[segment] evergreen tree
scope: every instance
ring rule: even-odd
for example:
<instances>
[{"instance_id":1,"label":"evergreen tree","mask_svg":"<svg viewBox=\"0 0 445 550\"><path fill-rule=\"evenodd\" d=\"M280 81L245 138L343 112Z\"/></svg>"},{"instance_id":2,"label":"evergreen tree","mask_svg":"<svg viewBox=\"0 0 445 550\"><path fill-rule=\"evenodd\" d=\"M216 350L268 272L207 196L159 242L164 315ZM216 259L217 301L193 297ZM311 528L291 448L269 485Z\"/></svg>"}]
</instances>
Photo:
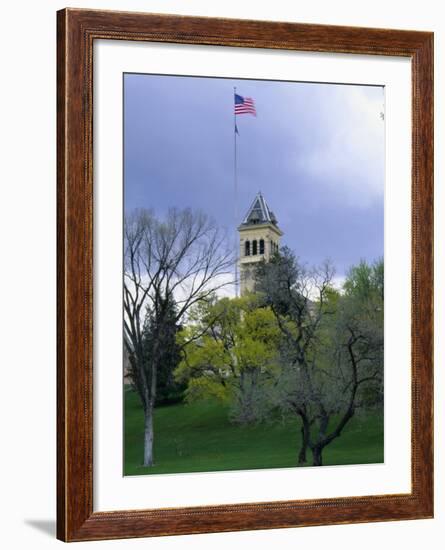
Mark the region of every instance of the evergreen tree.
<instances>
[{"instance_id":1,"label":"evergreen tree","mask_svg":"<svg viewBox=\"0 0 445 550\"><path fill-rule=\"evenodd\" d=\"M177 309L174 301L165 302L164 315L162 321L162 327L151 310L147 311L142 333L143 350L145 361L150 362L154 349L154 344L157 338L159 345L159 366L157 374L157 385L155 405L171 403L181 401L185 385L174 380L173 373L180 361L180 348L177 342L177 334L181 329L177 322Z\"/></svg>"}]
</instances>

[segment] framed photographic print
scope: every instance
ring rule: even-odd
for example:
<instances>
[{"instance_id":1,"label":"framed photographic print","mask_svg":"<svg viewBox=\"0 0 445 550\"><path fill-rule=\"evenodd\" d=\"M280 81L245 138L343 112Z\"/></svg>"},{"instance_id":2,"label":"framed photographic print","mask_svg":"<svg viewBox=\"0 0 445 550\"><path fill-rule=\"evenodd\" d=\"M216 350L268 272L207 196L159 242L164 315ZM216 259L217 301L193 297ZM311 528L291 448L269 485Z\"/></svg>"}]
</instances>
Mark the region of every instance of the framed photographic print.
<instances>
[{"instance_id":1,"label":"framed photographic print","mask_svg":"<svg viewBox=\"0 0 445 550\"><path fill-rule=\"evenodd\" d=\"M67 9L58 12L58 536L63 541L88 540L423 518L433 516L432 366L433 116L433 34L423 32Z\"/></svg>"}]
</instances>

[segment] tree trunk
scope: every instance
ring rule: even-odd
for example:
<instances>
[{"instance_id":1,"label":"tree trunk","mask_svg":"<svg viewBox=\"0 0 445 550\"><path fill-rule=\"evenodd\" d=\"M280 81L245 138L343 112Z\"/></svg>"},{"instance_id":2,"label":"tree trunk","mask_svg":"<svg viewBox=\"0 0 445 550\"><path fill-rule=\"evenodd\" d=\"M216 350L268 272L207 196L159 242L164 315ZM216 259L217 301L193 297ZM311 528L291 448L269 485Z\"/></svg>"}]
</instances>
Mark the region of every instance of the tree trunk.
<instances>
[{"instance_id":1,"label":"tree trunk","mask_svg":"<svg viewBox=\"0 0 445 550\"><path fill-rule=\"evenodd\" d=\"M308 437L305 429L302 426L301 431L301 445L298 457L298 465L302 466L302 465L306 464L307 460Z\"/></svg>"},{"instance_id":2,"label":"tree trunk","mask_svg":"<svg viewBox=\"0 0 445 550\"><path fill-rule=\"evenodd\" d=\"M144 424L144 466L153 466L154 462L153 457L153 441L154 437L153 424L153 406L149 405L148 409L145 413Z\"/></svg>"},{"instance_id":3,"label":"tree trunk","mask_svg":"<svg viewBox=\"0 0 445 550\"><path fill-rule=\"evenodd\" d=\"M322 447L317 445L312 448L313 461L313 465L316 466L322 466Z\"/></svg>"}]
</instances>

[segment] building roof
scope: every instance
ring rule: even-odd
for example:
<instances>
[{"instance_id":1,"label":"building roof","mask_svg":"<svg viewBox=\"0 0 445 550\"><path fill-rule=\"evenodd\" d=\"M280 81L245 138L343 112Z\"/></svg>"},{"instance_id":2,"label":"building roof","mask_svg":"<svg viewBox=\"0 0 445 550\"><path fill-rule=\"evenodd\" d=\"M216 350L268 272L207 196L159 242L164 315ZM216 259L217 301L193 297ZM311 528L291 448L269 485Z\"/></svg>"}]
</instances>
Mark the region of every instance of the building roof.
<instances>
[{"instance_id":1,"label":"building roof","mask_svg":"<svg viewBox=\"0 0 445 550\"><path fill-rule=\"evenodd\" d=\"M277 220L274 214L270 209L260 191L256 196L242 222L242 225L251 225L256 224L271 223L277 226Z\"/></svg>"}]
</instances>

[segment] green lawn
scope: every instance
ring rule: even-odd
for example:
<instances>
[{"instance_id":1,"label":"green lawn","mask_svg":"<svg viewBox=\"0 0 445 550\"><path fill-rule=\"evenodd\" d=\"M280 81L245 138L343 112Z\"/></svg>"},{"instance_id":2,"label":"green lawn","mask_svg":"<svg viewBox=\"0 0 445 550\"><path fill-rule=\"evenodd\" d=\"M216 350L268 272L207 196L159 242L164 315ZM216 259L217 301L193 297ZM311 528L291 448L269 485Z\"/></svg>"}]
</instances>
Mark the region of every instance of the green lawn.
<instances>
[{"instance_id":1,"label":"green lawn","mask_svg":"<svg viewBox=\"0 0 445 550\"><path fill-rule=\"evenodd\" d=\"M222 405L212 402L163 406L155 409L155 434L154 445L155 467L142 468L143 440L143 413L136 394L128 389L125 393L125 475L198 472L209 471L294 467L299 446L300 432L298 425L293 422L242 427L230 424L227 418L227 411ZM325 465L376 463L383 462L383 418L379 415L365 419L353 418L344 430L343 434L324 450L323 461Z\"/></svg>"}]
</instances>

